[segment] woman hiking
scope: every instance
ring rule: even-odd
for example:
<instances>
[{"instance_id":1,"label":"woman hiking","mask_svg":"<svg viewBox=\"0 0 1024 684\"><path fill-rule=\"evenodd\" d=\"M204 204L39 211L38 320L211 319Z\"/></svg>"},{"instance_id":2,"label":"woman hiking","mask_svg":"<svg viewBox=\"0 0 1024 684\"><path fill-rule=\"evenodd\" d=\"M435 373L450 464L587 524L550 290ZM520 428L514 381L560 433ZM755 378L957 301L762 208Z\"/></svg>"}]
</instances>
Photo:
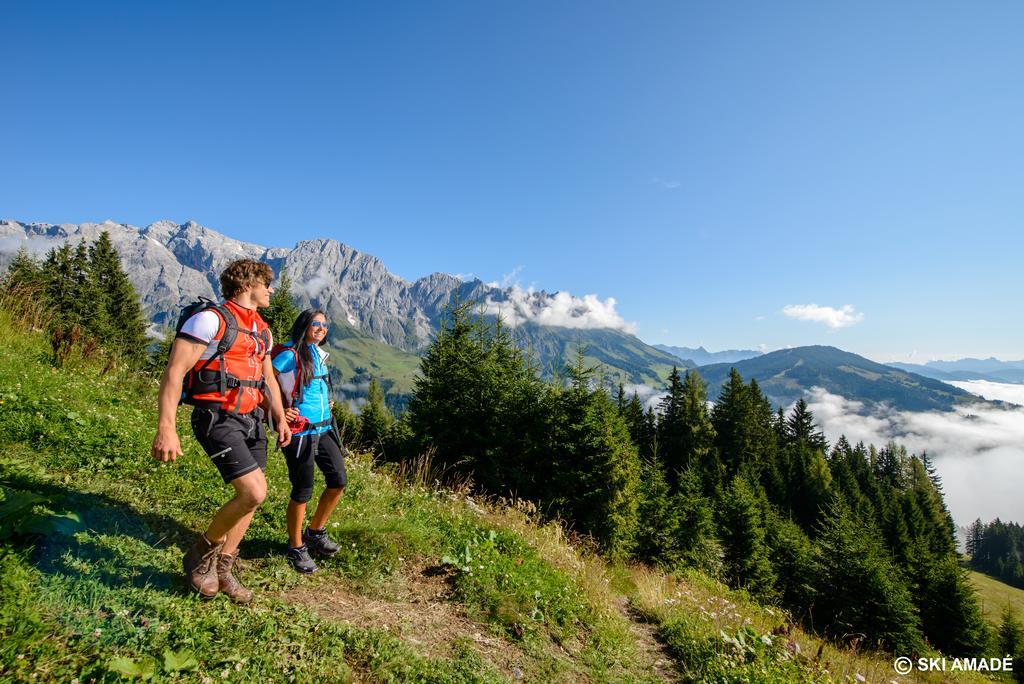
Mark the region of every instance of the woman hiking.
<instances>
[{"instance_id":1,"label":"woman hiking","mask_svg":"<svg viewBox=\"0 0 1024 684\"><path fill-rule=\"evenodd\" d=\"M332 420L329 376L326 361L328 355L321 347L326 340L328 325L326 315L320 310L307 309L298 316L291 329L291 342L274 349L273 366L279 382L286 417L292 432L292 441L283 448L292 487L287 512L287 528L289 539L287 558L298 573L310 573L316 571L316 565L309 554L328 556L338 553L339 547L327 534L326 525L329 517L339 502L347 482L344 460L344 448ZM314 477L314 462L325 475L326 485L306 530L302 529L307 503L312 497Z\"/></svg>"}]
</instances>

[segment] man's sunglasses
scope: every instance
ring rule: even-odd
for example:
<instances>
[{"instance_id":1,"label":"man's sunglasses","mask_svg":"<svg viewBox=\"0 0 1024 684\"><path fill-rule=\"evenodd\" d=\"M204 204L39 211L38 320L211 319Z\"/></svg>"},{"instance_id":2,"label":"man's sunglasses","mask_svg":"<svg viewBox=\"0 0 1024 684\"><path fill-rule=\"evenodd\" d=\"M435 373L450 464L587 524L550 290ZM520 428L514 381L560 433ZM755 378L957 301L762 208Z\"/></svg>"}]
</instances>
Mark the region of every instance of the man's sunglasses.
<instances>
[{"instance_id":1,"label":"man's sunglasses","mask_svg":"<svg viewBox=\"0 0 1024 684\"><path fill-rule=\"evenodd\" d=\"M329 328L329 324L327 323L322 323L318 321L314 321L310 323L310 327L317 327L325 329L323 330L328 330Z\"/></svg>"}]
</instances>

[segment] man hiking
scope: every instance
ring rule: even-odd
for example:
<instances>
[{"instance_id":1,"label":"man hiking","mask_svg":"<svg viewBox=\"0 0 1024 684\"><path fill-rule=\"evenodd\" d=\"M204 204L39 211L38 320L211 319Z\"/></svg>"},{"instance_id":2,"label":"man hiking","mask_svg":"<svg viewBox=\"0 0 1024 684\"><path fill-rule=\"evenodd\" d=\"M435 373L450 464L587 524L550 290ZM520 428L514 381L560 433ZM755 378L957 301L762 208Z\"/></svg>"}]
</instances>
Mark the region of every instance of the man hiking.
<instances>
[{"instance_id":1,"label":"man hiking","mask_svg":"<svg viewBox=\"0 0 1024 684\"><path fill-rule=\"evenodd\" d=\"M207 599L221 591L238 603L248 603L253 595L231 573L241 540L266 493L267 438L261 421L268 411L278 429L278 444L286 447L291 437L280 401L280 393L271 364L272 335L256 309L269 306L273 273L269 266L250 259L233 261L219 277L224 303L204 302L188 308L194 313L180 324L160 386L158 429L151 449L154 460L173 462L182 452L175 424L178 401L194 405L191 422L194 435L210 457L225 482L233 486L235 495L216 512L207 530L186 553L183 560L184 571L191 588Z\"/></svg>"}]
</instances>

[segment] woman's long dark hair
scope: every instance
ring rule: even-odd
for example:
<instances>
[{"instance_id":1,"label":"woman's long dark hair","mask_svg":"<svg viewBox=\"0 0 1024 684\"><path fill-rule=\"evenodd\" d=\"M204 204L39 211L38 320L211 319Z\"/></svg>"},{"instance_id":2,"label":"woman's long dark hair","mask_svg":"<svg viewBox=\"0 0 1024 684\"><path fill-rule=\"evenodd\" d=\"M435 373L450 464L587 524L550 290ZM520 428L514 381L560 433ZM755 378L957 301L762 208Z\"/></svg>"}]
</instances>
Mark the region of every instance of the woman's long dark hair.
<instances>
[{"instance_id":1,"label":"woman's long dark hair","mask_svg":"<svg viewBox=\"0 0 1024 684\"><path fill-rule=\"evenodd\" d=\"M309 347L305 340L307 331L316 316L321 314L326 321L326 313L318 309L306 309L300 313L293 324L290 333L291 340L297 354L299 367L296 378L297 388L296 404L301 403L304 390L311 380L314 374L314 364ZM327 340L326 335L320 343L322 345Z\"/></svg>"}]
</instances>

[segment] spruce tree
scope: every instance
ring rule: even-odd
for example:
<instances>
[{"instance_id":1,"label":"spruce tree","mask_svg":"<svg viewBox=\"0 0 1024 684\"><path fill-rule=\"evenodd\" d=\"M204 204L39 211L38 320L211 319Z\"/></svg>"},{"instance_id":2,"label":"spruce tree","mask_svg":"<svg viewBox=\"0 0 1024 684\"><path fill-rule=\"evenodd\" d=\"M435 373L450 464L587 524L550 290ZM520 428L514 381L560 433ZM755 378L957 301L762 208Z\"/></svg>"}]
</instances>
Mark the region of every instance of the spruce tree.
<instances>
[{"instance_id":1,"label":"spruce tree","mask_svg":"<svg viewBox=\"0 0 1024 684\"><path fill-rule=\"evenodd\" d=\"M660 459L663 464L670 483L674 488L679 471L688 466L684 443L685 421L683 413L683 388L678 369L674 366L669 378L666 396L659 402L658 438Z\"/></svg>"},{"instance_id":2,"label":"spruce tree","mask_svg":"<svg viewBox=\"0 0 1024 684\"><path fill-rule=\"evenodd\" d=\"M97 323L103 326L97 333L106 346L135 366L140 367L146 362L149 342L146 334L148 326L135 289L121 265L119 255L112 243L108 231L103 231L97 240L89 249L89 270L93 288L104 312Z\"/></svg>"},{"instance_id":3,"label":"spruce tree","mask_svg":"<svg viewBox=\"0 0 1024 684\"><path fill-rule=\"evenodd\" d=\"M555 453L555 480L559 492L552 498L556 507L582 531L592 535L610 558L622 560L629 556L635 546L638 527L638 508L640 501L641 465L624 420L618 415L613 402L603 388L591 388L593 370L585 367L583 354L578 351L575 364L568 369L571 385L568 390L557 395L552 446Z\"/></svg>"},{"instance_id":4,"label":"spruce tree","mask_svg":"<svg viewBox=\"0 0 1024 684\"><path fill-rule=\"evenodd\" d=\"M717 577L721 574L723 551L716 534L713 505L703 490L704 485L702 475L697 466L693 466L681 472L678 481L677 490L672 499L672 505L677 517L677 528L675 536L675 543L680 561L689 566L699 568L711 576Z\"/></svg>"},{"instance_id":5,"label":"spruce tree","mask_svg":"<svg viewBox=\"0 0 1024 684\"><path fill-rule=\"evenodd\" d=\"M634 555L638 560L660 566L668 571L674 569L679 560L679 551L675 536L679 527L679 511L673 502L669 485L660 464L649 459L642 459L641 470L643 484L638 509L638 528Z\"/></svg>"},{"instance_id":6,"label":"spruce tree","mask_svg":"<svg viewBox=\"0 0 1024 684\"><path fill-rule=\"evenodd\" d=\"M20 291L20 296L33 296L30 292L37 296L44 284L44 278L40 263L30 255L22 246L8 266L0 283L0 287L9 292Z\"/></svg>"},{"instance_id":7,"label":"spruce tree","mask_svg":"<svg viewBox=\"0 0 1024 684\"><path fill-rule=\"evenodd\" d=\"M989 638L988 628L982 615L976 593L967 576L953 555L949 555L932 564L926 578L918 589L918 598L923 633L929 642L945 654L964 657L980 655L984 652Z\"/></svg>"},{"instance_id":8,"label":"spruce tree","mask_svg":"<svg viewBox=\"0 0 1024 684\"><path fill-rule=\"evenodd\" d=\"M382 452L395 418L385 404L384 395L376 378L372 378L369 387L367 401L364 405L360 414L359 431L361 445L365 448L378 453Z\"/></svg>"},{"instance_id":9,"label":"spruce tree","mask_svg":"<svg viewBox=\"0 0 1024 684\"><path fill-rule=\"evenodd\" d=\"M266 321L271 330L275 343L283 343L289 340L291 328L300 313L295 305L291 292L291 282L286 270L282 269L279 283L270 297L270 305L260 312L261 317Z\"/></svg>"},{"instance_id":10,"label":"spruce tree","mask_svg":"<svg viewBox=\"0 0 1024 684\"><path fill-rule=\"evenodd\" d=\"M1024 628L1008 603L1003 609L996 639L997 656L1002 657L1008 656L1013 658L1014 664L1014 679L1018 682L1024 682Z\"/></svg>"},{"instance_id":11,"label":"spruce tree","mask_svg":"<svg viewBox=\"0 0 1024 684\"><path fill-rule=\"evenodd\" d=\"M814 551L812 543L800 526L790 519L779 516L776 511L772 510L768 513L767 535L766 540L770 549L770 559L779 576L776 586L780 596L780 602L798 616L804 615L814 603L815 595L815 578Z\"/></svg>"},{"instance_id":12,"label":"spruce tree","mask_svg":"<svg viewBox=\"0 0 1024 684\"><path fill-rule=\"evenodd\" d=\"M719 507L719 530L724 554L723 569L727 581L731 586L744 588L761 598L771 600L774 596L774 585L776 577L770 561L766 539L763 501L752 484L742 475L736 475L731 482Z\"/></svg>"},{"instance_id":13,"label":"spruce tree","mask_svg":"<svg viewBox=\"0 0 1024 684\"><path fill-rule=\"evenodd\" d=\"M747 388L737 370L732 368L728 379L722 388L718 400L711 411L711 418L715 433L715 443L720 458L730 476L736 473L742 461L745 443L744 424L748 413Z\"/></svg>"},{"instance_id":14,"label":"spruce tree","mask_svg":"<svg viewBox=\"0 0 1024 684\"><path fill-rule=\"evenodd\" d=\"M351 408L348 400L335 401L331 409L332 416L335 420L336 425L340 436L344 444L356 449L361 444L360 433L360 416L354 413Z\"/></svg>"},{"instance_id":15,"label":"spruce tree","mask_svg":"<svg viewBox=\"0 0 1024 684\"><path fill-rule=\"evenodd\" d=\"M785 434L790 444L804 442L813 449L824 451L828 448L826 439L814 422L813 415L804 399L800 397L786 421Z\"/></svg>"},{"instance_id":16,"label":"spruce tree","mask_svg":"<svg viewBox=\"0 0 1024 684\"><path fill-rule=\"evenodd\" d=\"M724 467L719 459L714 447L715 433L708 410L706 385L698 372L692 369L687 371L682 383L682 448L686 468L694 468L700 477L705 493L709 493L720 484L724 476Z\"/></svg>"},{"instance_id":17,"label":"spruce tree","mask_svg":"<svg viewBox=\"0 0 1024 684\"><path fill-rule=\"evenodd\" d=\"M854 517L844 502L834 500L823 521L815 551L815 586L817 598L814 608L814 625L833 638L841 640L864 634L868 646L880 646L897 653L919 652L923 645L918 615L902 575L893 565L886 552L877 541L877 532Z\"/></svg>"}]
</instances>

